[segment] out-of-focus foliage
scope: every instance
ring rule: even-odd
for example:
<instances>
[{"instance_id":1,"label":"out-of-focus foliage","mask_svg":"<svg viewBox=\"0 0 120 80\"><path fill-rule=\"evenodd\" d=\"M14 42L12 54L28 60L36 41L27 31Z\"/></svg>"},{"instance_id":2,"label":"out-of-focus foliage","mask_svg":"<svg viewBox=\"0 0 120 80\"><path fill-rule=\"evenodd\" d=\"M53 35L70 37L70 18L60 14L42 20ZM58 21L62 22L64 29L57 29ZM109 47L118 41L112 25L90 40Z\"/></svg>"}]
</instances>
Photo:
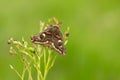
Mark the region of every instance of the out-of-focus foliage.
<instances>
[{"instance_id":1,"label":"out-of-focus foliage","mask_svg":"<svg viewBox=\"0 0 120 80\"><path fill-rule=\"evenodd\" d=\"M66 47L67 49L67 55L63 57L59 56L58 57L56 63L55 61L55 65L50 72L47 78L47 80L120 80L120 1L118 0L101 0L97 1L93 0L73 0L75 1L69 0L17 0L1 0L0 3L0 80L17 80L18 78L13 71L9 68L9 64L13 63L18 68L16 69L22 70L22 65L17 58L14 58L9 55L9 46L7 45L7 41L11 36L15 38L13 39L21 40L22 35L30 44L30 38L31 34L36 34L39 30L39 21L44 19L45 23L49 18L54 17L58 18L62 23L61 31L62 29L63 33L67 27L70 26L70 33L69 42Z\"/></svg>"}]
</instances>

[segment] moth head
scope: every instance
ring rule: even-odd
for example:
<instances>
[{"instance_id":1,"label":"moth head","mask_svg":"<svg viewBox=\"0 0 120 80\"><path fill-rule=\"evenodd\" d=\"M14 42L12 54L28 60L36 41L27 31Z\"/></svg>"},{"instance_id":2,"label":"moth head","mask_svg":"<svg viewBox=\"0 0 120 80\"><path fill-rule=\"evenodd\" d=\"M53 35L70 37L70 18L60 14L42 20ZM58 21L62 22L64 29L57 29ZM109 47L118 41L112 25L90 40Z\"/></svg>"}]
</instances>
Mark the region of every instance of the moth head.
<instances>
[{"instance_id":1,"label":"moth head","mask_svg":"<svg viewBox=\"0 0 120 80\"><path fill-rule=\"evenodd\" d=\"M38 36L36 35L29 37L31 38L31 42L34 43L39 40Z\"/></svg>"}]
</instances>

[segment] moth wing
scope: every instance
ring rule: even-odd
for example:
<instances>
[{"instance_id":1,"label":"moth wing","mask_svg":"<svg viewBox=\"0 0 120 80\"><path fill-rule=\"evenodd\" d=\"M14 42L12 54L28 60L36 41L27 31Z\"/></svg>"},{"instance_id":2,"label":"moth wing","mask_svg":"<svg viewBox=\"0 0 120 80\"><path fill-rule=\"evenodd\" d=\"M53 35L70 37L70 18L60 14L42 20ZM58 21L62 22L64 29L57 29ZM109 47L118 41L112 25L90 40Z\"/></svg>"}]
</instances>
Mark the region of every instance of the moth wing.
<instances>
[{"instance_id":1,"label":"moth wing","mask_svg":"<svg viewBox=\"0 0 120 80\"><path fill-rule=\"evenodd\" d=\"M53 48L58 52L63 55L65 55L66 52L65 47L63 41L63 37L61 31L60 32L59 28L55 28L57 29L53 28L55 29L53 32L52 45Z\"/></svg>"},{"instance_id":2,"label":"moth wing","mask_svg":"<svg viewBox=\"0 0 120 80\"><path fill-rule=\"evenodd\" d=\"M50 46L50 42L52 35L52 27L49 27L42 32L37 35L35 35L31 37L31 41L36 44L39 44L45 46Z\"/></svg>"}]
</instances>

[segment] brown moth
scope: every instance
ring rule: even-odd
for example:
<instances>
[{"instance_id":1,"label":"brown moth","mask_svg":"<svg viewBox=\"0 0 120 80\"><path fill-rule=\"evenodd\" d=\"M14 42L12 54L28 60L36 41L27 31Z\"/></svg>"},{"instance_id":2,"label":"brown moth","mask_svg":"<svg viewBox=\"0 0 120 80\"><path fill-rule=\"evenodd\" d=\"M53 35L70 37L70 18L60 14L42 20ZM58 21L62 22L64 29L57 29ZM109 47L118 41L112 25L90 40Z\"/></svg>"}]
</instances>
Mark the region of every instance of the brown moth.
<instances>
[{"instance_id":1,"label":"brown moth","mask_svg":"<svg viewBox=\"0 0 120 80\"><path fill-rule=\"evenodd\" d=\"M59 25L51 25L46 28L48 29L46 29L42 32L37 35L32 36L31 39L32 43L39 44L43 46L46 46L51 48L63 55L65 55L66 51L63 41L63 36L59 28L60 28L61 25L57 24Z\"/></svg>"}]
</instances>

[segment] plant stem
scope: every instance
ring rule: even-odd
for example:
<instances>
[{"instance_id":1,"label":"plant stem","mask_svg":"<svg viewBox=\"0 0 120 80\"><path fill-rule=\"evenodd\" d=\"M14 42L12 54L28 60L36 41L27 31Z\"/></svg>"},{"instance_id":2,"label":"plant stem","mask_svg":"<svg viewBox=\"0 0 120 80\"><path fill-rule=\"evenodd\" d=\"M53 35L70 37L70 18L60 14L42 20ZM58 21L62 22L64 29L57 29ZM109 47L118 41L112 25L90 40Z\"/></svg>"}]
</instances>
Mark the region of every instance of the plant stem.
<instances>
[{"instance_id":1,"label":"plant stem","mask_svg":"<svg viewBox=\"0 0 120 80\"><path fill-rule=\"evenodd\" d=\"M11 65L10 64L10 68L19 76L21 80L23 80L22 77L18 71Z\"/></svg>"},{"instance_id":2,"label":"plant stem","mask_svg":"<svg viewBox=\"0 0 120 80\"><path fill-rule=\"evenodd\" d=\"M44 56L44 73L43 80L46 80L47 73L47 69L46 56L46 51L44 47L44 54L43 52Z\"/></svg>"},{"instance_id":3,"label":"plant stem","mask_svg":"<svg viewBox=\"0 0 120 80\"><path fill-rule=\"evenodd\" d=\"M46 79L49 69L48 70L49 66L49 65L51 58L51 50L48 54L47 61L44 68L44 76L43 80L47 80ZM45 56L46 56L46 55L45 54ZM45 60L46 60L46 59L45 58Z\"/></svg>"},{"instance_id":4,"label":"plant stem","mask_svg":"<svg viewBox=\"0 0 120 80\"><path fill-rule=\"evenodd\" d=\"M25 73L26 71L26 67L23 68L22 76L22 80L24 80Z\"/></svg>"}]
</instances>

